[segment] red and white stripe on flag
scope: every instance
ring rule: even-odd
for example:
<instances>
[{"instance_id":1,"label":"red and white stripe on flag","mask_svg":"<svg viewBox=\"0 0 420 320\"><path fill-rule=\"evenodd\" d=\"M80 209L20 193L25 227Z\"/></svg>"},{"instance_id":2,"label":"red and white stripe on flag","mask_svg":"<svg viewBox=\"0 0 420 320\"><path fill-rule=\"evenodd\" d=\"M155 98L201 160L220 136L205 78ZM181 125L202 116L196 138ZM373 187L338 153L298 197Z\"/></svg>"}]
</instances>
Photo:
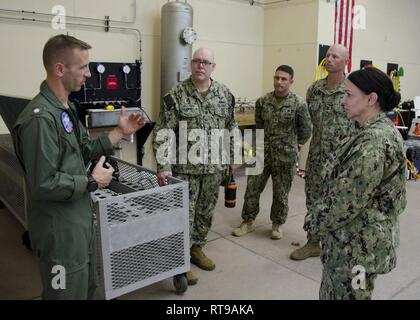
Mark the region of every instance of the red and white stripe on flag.
<instances>
[{"instance_id":1,"label":"red and white stripe on flag","mask_svg":"<svg viewBox=\"0 0 420 320\"><path fill-rule=\"evenodd\" d=\"M352 57L353 35L353 26L354 10L355 0L335 0L335 22L334 43L341 44L348 48L350 57L347 71L350 72L352 67Z\"/></svg>"}]
</instances>

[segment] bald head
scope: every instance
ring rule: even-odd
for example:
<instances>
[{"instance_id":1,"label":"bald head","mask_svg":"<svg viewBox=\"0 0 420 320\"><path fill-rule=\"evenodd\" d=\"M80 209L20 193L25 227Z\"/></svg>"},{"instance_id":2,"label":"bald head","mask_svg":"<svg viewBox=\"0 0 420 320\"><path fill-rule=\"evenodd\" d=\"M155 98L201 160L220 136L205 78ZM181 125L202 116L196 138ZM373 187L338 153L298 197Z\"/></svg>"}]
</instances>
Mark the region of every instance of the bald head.
<instances>
[{"instance_id":1,"label":"bald head","mask_svg":"<svg viewBox=\"0 0 420 320\"><path fill-rule=\"evenodd\" d=\"M197 59L206 60L211 62L214 63L214 55L213 51L209 48L207 48L203 47L196 50L193 55L193 59Z\"/></svg>"},{"instance_id":2,"label":"bald head","mask_svg":"<svg viewBox=\"0 0 420 320\"><path fill-rule=\"evenodd\" d=\"M331 46L327 52L326 58L326 62L325 67L329 74L343 74L345 71L345 69L349 62L349 50L344 46L340 44L333 44L335 45Z\"/></svg>"},{"instance_id":3,"label":"bald head","mask_svg":"<svg viewBox=\"0 0 420 320\"><path fill-rule=\"evenodd\" d=\"M348 59L349 59L349 50L344 46L340 44L335 44L329 49L332 50L333 50L341 55L343 58Z\"/></svg>"},{"instance_id":4,"label":"bald head","mask_svg":"<svg viewBox=\"0 0 420 320\"><path fill-rule=\"evenodd\" d=\"M205 86L209 85L210 81L210 77L212 73L215 69L216 64L214 62L214 54L212 50L208 48L199 48L194 52L192 61L191 62L191 66L192 78L193 82L197 85L201 83L205 85Z\"/></svg>"}]
</instances>

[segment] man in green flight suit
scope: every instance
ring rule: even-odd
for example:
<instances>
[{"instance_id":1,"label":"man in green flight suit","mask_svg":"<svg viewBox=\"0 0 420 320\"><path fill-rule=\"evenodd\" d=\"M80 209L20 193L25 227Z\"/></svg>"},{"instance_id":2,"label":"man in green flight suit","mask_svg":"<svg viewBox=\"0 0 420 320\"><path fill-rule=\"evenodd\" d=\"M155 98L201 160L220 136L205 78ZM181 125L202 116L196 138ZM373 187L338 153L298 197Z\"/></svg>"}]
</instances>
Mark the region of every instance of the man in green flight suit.
<instances>
[{"instance_id":1,"label":"man in green flight suit","mask_svg":"<svg viewBox=\"0 0 420 320\"><path fill-rule=\"evenodd\" d=\"M274 77L274 91L269 93L257 100L255 112L256 129L264 129L264 171L259 175L253 175L248 177L244 206L242 212L243 221L239 227L233 230L232 234L238 237L242 236L254 230L253 223L259 211L259 199L271 175L273 183L273 200L271 210L272 231L271 238L276 240L282 238L282 231L281 227L286 221L288 213L288 196L296 170L296 165L298 149L310 139L312 127L306 101L289 90L294 81L294 71L290 66L282 65L277 68Z\"/></svg>"},{"instance_id":2,"label":"man in green flight suit","mask_svg":"<svg viewBox=\"0 0 420 320\"><path fill-rule=\"evenodd\" d=\"M96 286L96 234L89 193L99 188L104 188L110 183L114 169L105 162L105 156L113 154L113 145L117 144L124 136L134 133L146 123L141 114L132 114L126 118L124 106L121 111L118 126L107 134L101 134L96 140L90 141L86 130L77 119L75 107L68 99L69 94L80 89L91 75L89 69L89 53L90 45L71 36L58 35L49 39L43 49L43 61L47 74L46 80L42 82L39 93L24 109L13 128L12 135L17 156L23 168L28 191L28 202L30 206L28 219L29 233L35 254L39 257L44 299L73 299L82 300L94 298ZM88 161L99 158L99 162L88 176L85 167Z\"/></svg>"},{"instance_id":3,"label":"man in green flight suit","mask_svg":"<svg viewBox=\"0 0 420 320\"><path fill-rule=\"evenodd\" d=\"M180 83L164 96L155 129L154 149L156 154L159 183L163 185L168 183L167 178L172 175L189 182L189 206L191 258L191 262L200 268L209 271L215 269L215 263L205 255L202 249L207 242L206 238L211 226L213 212L218 199L219 187L227 170L234 171L234 166L227 164L232 163L230 156L225 163L214 157L220 156L219 152L213 148L208 148L212 140L212 135L215 130L227 130L231 131L237 129L237 124L234 117L234 109L235 101L234 97L228 88L210 77L215 68L213 51L208 48L200 48L194 52L191 64L192 74L190 78ZM168 130L172 131L176 137L176 151L179 156L177 162L163 161L162 150L165 143L160 135ZM196 284L199 278L190 270L187 274L187 280L190 285ZM195 133L203 133L198 142L193 137ZM194 152L195 148L201 141L201 152ZM233 153L233 144L228 141L231 157ZM181 133L184 129L185 135Z\"/></svg>"},{"instance_id":4,"label":"man in green flight suit","mask_svg":"<svg viewBox=\"0 0 420 320\"><path fill-rule=\"evenodd\" d=\"M354 121L348 119L342 105L342 99L344 95L345 83L345 69L349 59L349 53L348 49L341 45L335 43L327 52L326 58L327 60L325 68L328 72L327 78L317 81L310 86L307 92L307 102L313 126L313 133L306 166L305 189L307 211L312 212L314 203L322 196L322 189L325 179L328 174L328 164L331 163L335 152L339 145L355 133L355 125ZM310 216L307 212L305 219L304 230L307 231L307 243L302 247L293 251L289 257L294 260L302 260L312 257L320 256L320 239L318 235L311 233L308 229L308 225Z\"/></svg>"}]
</instances>

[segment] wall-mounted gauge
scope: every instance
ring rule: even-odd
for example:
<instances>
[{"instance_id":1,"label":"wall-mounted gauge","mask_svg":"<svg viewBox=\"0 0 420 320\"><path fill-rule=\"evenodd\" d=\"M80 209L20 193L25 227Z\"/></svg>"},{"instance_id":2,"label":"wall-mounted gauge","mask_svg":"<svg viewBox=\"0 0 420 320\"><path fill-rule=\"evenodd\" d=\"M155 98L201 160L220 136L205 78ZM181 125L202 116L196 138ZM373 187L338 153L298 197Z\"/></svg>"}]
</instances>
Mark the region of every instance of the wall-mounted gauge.
<instances>
[{"instance_id":1,"label":"wall-mounted gauge","mask_svg":"<svg viewBox=\"0 0 420 320\"><path fill-rule=\"evenodd\" d=\"M122 71L126 74L129 74L131 72L131 68L127 65L124 65L122 70L124 70Z\"/></svg>"},{"instance_id":2,"label":"wall-mounted gauge","mask_svg":"<svg viewBox=\"0 0 420 320\"><path fill-rule=\"evenodd\" d=\"M192 45L197 39L197 34L195 30L191 27L188 27L184 29L182 33L182 38L185 42L187 44Z\"/></svg>"},{"instance_id":3,"label":"wall-mounted gauge","mask_svg":"<svg viewBox=\"0 0 420 320\"><path fill-rule=\"evenodd\" d=\"M102 64L98 64L96 70L97 68L97 72L101 74L103 74L105 71L105 66Z\"/></svg>"}]
</instances>

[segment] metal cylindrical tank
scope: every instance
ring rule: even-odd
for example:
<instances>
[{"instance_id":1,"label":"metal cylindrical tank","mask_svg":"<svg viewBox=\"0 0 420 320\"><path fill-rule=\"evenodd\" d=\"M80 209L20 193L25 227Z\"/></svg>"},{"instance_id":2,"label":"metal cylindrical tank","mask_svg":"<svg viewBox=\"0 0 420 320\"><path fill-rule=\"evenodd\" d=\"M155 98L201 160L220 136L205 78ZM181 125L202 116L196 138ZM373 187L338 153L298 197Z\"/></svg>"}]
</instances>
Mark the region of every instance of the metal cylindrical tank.
<instances>
[{"instance_id":1,"label":"metal cylindrical tank","mask_svg":"<svg viewBox=\"0 0 420 320\"><path fill-rule=\"evenodd\" d=\"M192 44L189 44L184 40L183 35L186 28L192 28L193 22L193 9L187 2L172 1L167 3L162 7L161 14L161 98L167 93L176 85L190 76L191 71L190 64L192 53Z\"/></svg>"}]
</instances>

